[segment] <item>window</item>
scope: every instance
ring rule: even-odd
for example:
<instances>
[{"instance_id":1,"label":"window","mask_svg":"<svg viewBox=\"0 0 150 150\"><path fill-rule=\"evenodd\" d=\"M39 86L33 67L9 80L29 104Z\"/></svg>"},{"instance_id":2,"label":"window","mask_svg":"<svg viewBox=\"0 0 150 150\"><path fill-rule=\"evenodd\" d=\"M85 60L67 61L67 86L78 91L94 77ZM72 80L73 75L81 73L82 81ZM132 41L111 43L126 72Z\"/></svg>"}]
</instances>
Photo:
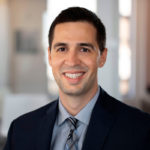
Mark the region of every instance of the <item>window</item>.
<instances>
[{"instance_id":1,"label":"window","mask_svg":"<svg viewBox=\"0 0 150 150\"><path fill-rule=\"evenodd\" d=\"M132 52L131 54L130 39L130 31L131 13L131 8L132 0L119 0L119 12L120 16L119 23L119 41L120 39L119 46L119 68L120 86L120 92L122 96L124 96L128 94L129 90L129 84L131 76L131 58Z\"/></svg>"}]
</instances>

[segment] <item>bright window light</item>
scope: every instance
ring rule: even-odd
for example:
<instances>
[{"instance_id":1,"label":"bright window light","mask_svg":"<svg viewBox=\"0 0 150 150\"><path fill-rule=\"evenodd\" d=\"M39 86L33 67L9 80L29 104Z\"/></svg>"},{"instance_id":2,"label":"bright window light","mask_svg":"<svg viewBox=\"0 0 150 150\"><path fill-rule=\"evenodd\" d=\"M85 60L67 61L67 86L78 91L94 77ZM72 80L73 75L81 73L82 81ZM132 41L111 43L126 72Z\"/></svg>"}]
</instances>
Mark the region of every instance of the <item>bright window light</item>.
<instances>
[{"instance_id":1,"label":"bright window light","mask_svg":"<svg viewBox=\"0 0 150 150\"><path fill-rule=\"evenodd\" d=\"M131 66L131 57L132 53L130 43L130 34L131 12L131 8L132 0L119 0L119 11L120 15L119 26L119 41L120 39L119 47L119 68L120 86L120 91L122 95L128 95L128 93L130 89L129 84L131 76L132 71Z\"/></svg>"},{"instance_id":2,"label":"bright window light","mask_svg":"<svg viewBox=\"0 0 150 150\"><path fill-rule=\"evenodd\" d=\"M127 46L129 45L120 45L120 49L119 54L120 55L119 62L119 75L121 80L128 80L131 76L131 52L129 47Z\"/></svg>"},{"instance_id":3,"label":"bright window light","mask_svg":"<svg viewBox=\"0 0 150 150\"><path fill-rule=\"evenodd\" d=\"M120 15L125 16L130 16L131 14L131 6L132 0L119 0L119 11Z\"/></svg>"},{"instance_id":4,"label":"bright window light","mask_svg":"<svg viewBox=\"0 0 150 150\"><path fill-rule=\"evenodd\" d=\"M51 21L57 16L60 11L66 8L73 6L78 6L87 8L95 12L96 12L96 0L48 0L48 5L47 9L48 11L48 15Z\"/></svg>"}]
</instances>

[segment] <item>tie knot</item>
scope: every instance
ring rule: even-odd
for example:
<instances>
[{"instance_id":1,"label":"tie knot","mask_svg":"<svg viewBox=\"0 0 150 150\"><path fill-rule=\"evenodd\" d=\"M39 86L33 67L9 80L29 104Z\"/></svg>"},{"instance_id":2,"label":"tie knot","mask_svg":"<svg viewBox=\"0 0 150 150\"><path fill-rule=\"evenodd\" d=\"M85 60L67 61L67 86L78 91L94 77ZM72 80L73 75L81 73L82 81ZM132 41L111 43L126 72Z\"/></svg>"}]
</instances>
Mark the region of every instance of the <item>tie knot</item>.
<instances>
[{"instance_id":1,"label":"tie knot","mask_svg":"<svg viewBox=\"0 0 150 150\"><path fill-rule=\"evenodd\" d=\"M68 120L68 121L73 128L74 129L76 129L78 120L76 118L70 117L66 119Z\"/></svg>"}]
</instances>

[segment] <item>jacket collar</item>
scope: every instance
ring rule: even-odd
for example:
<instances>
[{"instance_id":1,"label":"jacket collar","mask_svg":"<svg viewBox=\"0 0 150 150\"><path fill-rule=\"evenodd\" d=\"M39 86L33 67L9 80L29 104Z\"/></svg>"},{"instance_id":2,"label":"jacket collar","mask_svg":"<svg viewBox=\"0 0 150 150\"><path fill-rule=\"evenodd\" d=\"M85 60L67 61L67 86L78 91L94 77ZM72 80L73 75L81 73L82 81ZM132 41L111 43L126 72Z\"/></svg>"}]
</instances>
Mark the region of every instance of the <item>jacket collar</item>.
<instances>
[{"instance_id":1,"label":"jacket collar","mask_svg":"<svg viewBox=\"0 0 150 150\"><path fill-rule=\"evenodd\" d=\"M82 150L90 150L92 149L97 150L101 150L108 134L113 124L115 118L111 109L109 102L110 97L106 92L102 90L102 87L100 90L100 94L95 106L92 113L91 118L87 131L83 145Z\"/></svg>"},{"instance_id":2,"label":"jacket collar","mask_svg":"<svg viewBox=\"0 0 150 150\"><path fill-rule=\"evenodd\" d=\"M58 111L58 99L57 101L50 103L50 105L48 109L43 116L40 122L40 124L37 132L38 132L37 136L36 149L39 150L50 150L50 146L51 142L53 129L56 118Z\"/></svg>"}]
</instances>

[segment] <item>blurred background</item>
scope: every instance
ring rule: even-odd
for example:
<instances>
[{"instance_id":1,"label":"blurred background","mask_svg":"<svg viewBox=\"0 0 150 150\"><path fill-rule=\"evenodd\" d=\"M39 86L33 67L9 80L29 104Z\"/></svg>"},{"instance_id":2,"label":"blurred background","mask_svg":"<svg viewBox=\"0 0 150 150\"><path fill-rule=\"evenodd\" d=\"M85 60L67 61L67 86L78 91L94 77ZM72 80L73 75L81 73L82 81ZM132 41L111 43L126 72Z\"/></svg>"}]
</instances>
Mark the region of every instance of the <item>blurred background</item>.
<instances>
[{"instance_id":1,"label":"blurred background","mask_svg":"<svg viewBox=\"0 0 150 150\"><path fill-rule=\"evenodd\" d=\"M129 105L136 107L146 112L150 113L150 40L150 15L149 17L150 9L150 0L0 0L0 150L3 147L11 121L20 115L40 107L48 103L57 97L58 89L53 77L51 70L48 64L47 57L48 38L47 37L49 28L52 21L61 10L71 6L83 6L95 12L99 16L106 27L107 35L107 42L108 54L107 61L103 69L99 70L99 76L98 74L99 83L109 94Z\"/></svg>"}]
</instances>

